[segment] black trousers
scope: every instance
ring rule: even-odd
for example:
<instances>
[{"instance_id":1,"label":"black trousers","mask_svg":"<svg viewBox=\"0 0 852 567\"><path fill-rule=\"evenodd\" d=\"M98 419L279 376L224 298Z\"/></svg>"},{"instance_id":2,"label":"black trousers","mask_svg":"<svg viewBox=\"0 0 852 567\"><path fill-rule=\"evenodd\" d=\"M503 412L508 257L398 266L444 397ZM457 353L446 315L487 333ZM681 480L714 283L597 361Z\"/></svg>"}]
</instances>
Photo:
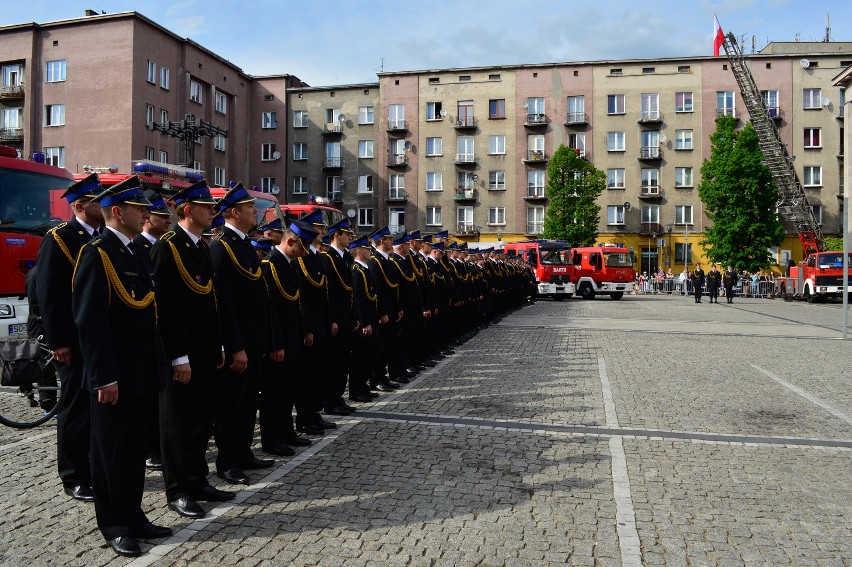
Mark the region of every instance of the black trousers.
<instances>
[{"instance_id":1,"label":"black trousers","mask_svg":"<svg viewBox=\"0 0 852 567\"><path fill-rule=\"evenodd\" d=\"M212 433L217 384L217 373L215 367L205 368L194 363L189 383L183 384L169 378L159 396L159 425L163 473L167 501L171 502L181 497L190 495L208 484L207 476L209 472L206 457L209 440ZM173 371L169 368L165 375L170 377Z\"/></svg>"},{"instance_id":2,"label":"black trousers","mask_svg":"<svg viewBox=\"0 0 852 567\"><path fill-rule=\"evenodd\" d=\"M260 414L259 419L261 434L262 447L269 449L284 443L286 439L295 436L292 413L296 396L296 382L299 362L298 355L285 352L285 360L279 363L264 359L263 374L261 381Z\"/></svg>"},{"instance_id":3,"label":"black trousers","mask_svg":"<svg viewBox=\"0 0 852 567\"><path fill-rule=\"evenodd\" d=\"M375 364L376 352L376 329L373 327L373 334L368 336L360 329L353 334L352 347L349 369L349 396L369 394L369 384Z\"/></svg>"},{"instance_id":4,"label":"black trousers","mask_svg":"<svg viewBox=\"0 0 852 567\"><path fill-rule=\"evenodd\" d=\"M398 330L398 324L393 320L389 320L388 323L383 325L379 324L377 328L374 332L376 335L373 374L371 378L371 386L387 378L387 373L390 362L390 357L397 342Z\"/></svg>"},{"instance_id":5,"label":"black trousers","mask_svg":"<svg viewBox=\"0 0 852 567\"><path fill-rule=\"evenodd\" d=\"M327 389L324 395L324 408L331 408L342 402L346 387L349 374L349 364L353 333L351 328L339 328L336 336L330 338L329 343L327 368L328 372Z\"/></svg>"},{"instance_id":6,"label":"black trousers","mask_svg":"<svg viewBox=\"0 0 852 567\"><path fill-rule=\"evenodd\" d=\"M128 535L131 531L146 525L148 521L141 507L144 489L146 445L149 419L154 396L135 398L120 395L116 405L98 403L96 394L89 394L91 409L91 480L95 498L95 511L98 527L106 540Z\"/></svg>"},{"instance_id":7,"label":"black trousers","mask_svg":"<svg viewBox=\"0 0 852 567\"><path fill-rule=\"evenodd\" d=\"M702 286L697 284L694 287L694 294L695 300L696 302L700 301L700 299L702 295Z\"/></svg>"},{"instance_id":8,"label":"black trousers","mask_svg":"<svg viewBox=\"0 0 852 567\"><path fill-rule=\"evenodd\" d=\"M250 461L255 457L251 449L253 441L258 405L258 396L262 371L262 357L258 355L250 355L245 372L237 373L229 369L232 360L227 356L224 367L217 371L217 385L214 418L214 436L218 450L216 465L218 471L241 467L242 463Z\"/></svg>"},{"instance_id":9,"label":"black trousers","mask_svg":"<svg viewBox=\"0 0 852 567\"><path fill-rule=\"evenodd\" d=\"M57 414L57 459L58 473L64 486L69 488L78 485L91 486L90 457L91 415L91 396L84 384L83 364L78 349L74 352L73 364L69 365L60 365L59 377L64 394L62 402Z\"/></svg>"},{"instance_id":10,"label":"black trousers","mask_svg":"<svg viewBox=\"0 0 852 567\"><path fill-rule=\"evenodd\" d=\"M329 341L327 337L315 338L312 346L304 349L300 358L296 405L297 411L297 422L302 425L315 422L324 406L331 378L327 370L329 362Z\"/></svg>"}]
</instances>

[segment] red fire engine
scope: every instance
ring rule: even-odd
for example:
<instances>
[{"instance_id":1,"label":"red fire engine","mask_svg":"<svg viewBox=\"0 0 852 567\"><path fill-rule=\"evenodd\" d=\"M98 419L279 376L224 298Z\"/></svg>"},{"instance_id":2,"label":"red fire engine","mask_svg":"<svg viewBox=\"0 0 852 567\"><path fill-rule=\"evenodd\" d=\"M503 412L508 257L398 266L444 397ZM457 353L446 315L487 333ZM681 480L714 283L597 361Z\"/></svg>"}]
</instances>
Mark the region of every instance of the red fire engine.
<instances>
[{"instance_id":1,"label":"red fire engine","mask_svg":"<svg viewBox=\"0 0 852 567\"><path fill-rule=\"evenodd\" d=\"M533 240L506 244L503 250L506 255L519 257L531 265L535 274L537 285L537 295L542 296L548 296L560 301L563 297L570 297L574 294L575 289L572 279L573 270L570 247L566 242L555 240Z\"/></svg>"},{"instance_id":2,"label":"red fire engine","mask_svg":"<svg viewBox=\"0 0 852 567\"><path fill-rule=\"evenodd\" d=\"M33 268L41 241L46 232L66 218L56 215L52 209L52 202L60 200L59 196L73 183L73 175L65 169L43 164L43 154L36 154L35 159L40 161L29 161L17 158L17 151L7 146L0 146L0 339L12 336L26 336L29 310L25 292L25 275Z\"/></svg>"},{"instance_id":3,"label":"red fire engine","mask_svg":"<svg viewBox=\"0 0 852 567\"><path fill-rule=\"evenodd\" d=\"M592 299L597 295L608 295L615 300L621 299L625 292L633 291L635 280L635 273L632 256L627 248L611 246L600 246L596 247L572 247L573 280L577 293L584 299Z\"/></svg>"}]
</instances>

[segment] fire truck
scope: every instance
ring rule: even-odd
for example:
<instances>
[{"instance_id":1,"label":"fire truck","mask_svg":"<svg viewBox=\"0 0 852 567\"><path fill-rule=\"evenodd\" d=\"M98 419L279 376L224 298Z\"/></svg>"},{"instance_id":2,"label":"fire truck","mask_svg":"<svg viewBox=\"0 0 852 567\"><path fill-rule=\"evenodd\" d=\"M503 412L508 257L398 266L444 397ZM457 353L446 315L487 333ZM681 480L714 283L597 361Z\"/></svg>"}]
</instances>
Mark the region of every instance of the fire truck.
<instances>
[{"instance_id":1,"label":"fire truck","mask_svg":"<svg viewBox=\"0 0 852 567\"><path fill-rule=\"evenodd\" d=\"M809 302L822 301L830 297L842 297L844 292L843 279L843 251L824 251L821 230L793 165L793 160L781 138L774 120L780 116L775 108L768 108L763 96L757 86L740 47L732 33L725 35L723 46L758 138L765 162L771 173L779 192L778 209L784 219L794 224L804 251L805 259L796 266L791 266L788 275L777 279L775 293L787 299L804 298ZM847 268L852 276L851 262L847 259ZM852 285L845 289L846 294L852 294Z\"/></svg>"},{"instance_id":2,"label":"fire truck","mask_svg":"<svg viewBox=\"0 0 852 567\"><path fill-rule=\"evenodd\" d=\"M570 298L576 292L572 278L573 270L570 247L565 241L549 240L533 240L506 244L503 251L506 255L515 256L524 260L531 265L535 274L537 285L537 296L548 296L556 300L560 300L565 297Z\"/></svg>"},{"instance_id":3,"label":"fire truck","mask_svg":"<svg viewBox=\"0 0 852 567\"><path fill-rule=\"evenodd\" d=\"M614 300L621 299L625 292L632 292L635 284L635 271L633 267L633 259L628 249L616 246L599 246L595 247L576 247L571 249L573 269L572 274L572 281L576 289L577 294L584 299L592 299L597 295L608 295Z\"/></svg>"},{"instance_id":4,"label":"fire truck","mask_svg":"<svg viewBox=\"0 0 852 567\"><path fill-rule=\"evenodd\" d=\"M65 169L44 164L44 155L37 153L32 161L18 158L16 149L6 146L0 146L0 338L26 337L29 309L25 293L25 279L28 272L34 267L37 253L42 239L46 232L66 218L55 214L51 206L74 181L72 174Z\"/></svg>"}]
</instances>

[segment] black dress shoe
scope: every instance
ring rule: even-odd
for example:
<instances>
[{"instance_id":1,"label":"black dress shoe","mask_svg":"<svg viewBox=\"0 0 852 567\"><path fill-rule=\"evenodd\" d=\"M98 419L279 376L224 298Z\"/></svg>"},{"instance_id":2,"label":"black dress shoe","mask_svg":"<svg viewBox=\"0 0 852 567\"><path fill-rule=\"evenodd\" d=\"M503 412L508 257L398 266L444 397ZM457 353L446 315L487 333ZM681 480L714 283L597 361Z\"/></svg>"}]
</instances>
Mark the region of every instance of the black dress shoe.
<instances>
[{"instance_id":1,"label":"black dress shoe","mask_svg":"<svg viewBox=\"0 0 852 567\"><path fill-rule=\"evenodd\" d=\"M269 468L275 465L275 459L260 459L256 457L252 457L252 459L241 463L242 468L251 470L258 469Z\"/></svg>"},{"instance_id":2,"label":"black dress shoe","mask_svg":"<svg viewBox=\"0 0 852 567\"><path fill-rule=\"evenodd\" d=\"M308 435L312 435L319 436L324 435L325 430L315 425L311 424L305 424L303 425L297 425L296 430L301 433Z\"/></svg>"},{"instance_id":3,"label":"black dress shoe","mask_svg":"<svg viewBox=\"0 0 852 567\"><path fill-rule=\"evenodd\" d=\"M295 455L295 451L287 445L282 443L273 447L266 447L262 448L263 452L274 455L279 456L291 456Z\"/></svg>"},{"instance_id":4,"label":"black dress shoe","mask_svg":"<svg viewBox=\"0 0 852 567\"><path fill-rule=\"evenodd\" d=\"M249 485L249 480L246 474L240 469L233 468L222 471L217 471L217 476L223 479L230 484L242 484Z\"/></svg>"},{"instance_id":5,"label":"black dress shoe","mask_svg":"<svg viewBox=\"0 0 852 567\"><path fill-rule=\"evenodd\" d=\"M393 377L388 380L392 383L400 384L404 383L406 384L410 382L410 381L407 376L408 375L403 374L403 375Z\"/></svg>"},{"instance_id":6,"label":"black dress shoe","mask_svg":"<svg viewBox=\"0 0 852 567\"><path fill-rule=\"evenodd\" d=\"M416 368L408 368L403 372L403 377L410 379L415 377L418 373L418 369Z\"/></svg>"},{"instance_id":7,"label":"black dress shoe","mask_svg":"<svg viewBox=\"0 0 852 567\"><path fill-rule=\"evenodd\" d=\"M373 391L369 392L369 396L374 399L381 397L379 396L381 395L377 393L379 392L371 392Z\"/></svg>"},{"instance_id":8,"label":"black dress shoe","mask_svg":"<svg viewBox=\"0 0 852 567\"><path fill-rule=\"evenodd\" d=\"M294 434L295 435L289 436L284 438L283 442L285 445L306 447L311 445L313 443L307 439Z\"/></svg>"},{"instance_id":9,"label":"black dress shoe","mask_svg":"<svg viewBox=\"0 0 852 567\"><path fill-rule=\"evenodd\" d=\"M351 401L364 403L373 402L373 396L366 394L356 394L348 396Z\"/></svg>"},{"instance_id":10,"label":"black dress shoe","mask_svg":"<svg viewBox=\"0 0 852 567\"><path fill-rule=\"evenodd\" d=\"M348 405L345 401L341 401L340 406L341 407L349 411L349 412L353 412L357 411L357 408L353 406Z\"/></svg>"},{"instance_id":11,"label":"black dress shoe","mask_svg":"<svg viewBox=\"0 0 852 567\"><path fill-rule=\"evenodd\" d=\"M192 498L199 501L218 502L224 502L232 500L235 498L236 494L231 492L220 490L210 485L207 485L191 494Z\"/></svg>"},{"instance_id":12,"label":"black dress shoe","mask_svg":"<svg viewBox=\"0 0 852 567\"><path fill-rule=\"evenodd\" d=\"M162 471L163 465L160 457L151 457L147 459L145 465L147 470L151 470L158 471Z\"/></svg>"},{"instance_id":13,"label":"black dress shoe","mask_svg":"<svg viewBox=\"0 0 852 567\"><path fill-rule=\"evenodd\" d=\"M65 487L64 492L76 500L86 502L94 502L94 495L93 491L89 486L81 485L76 485L72 487Z\"/></svg>"},{"instance_id":14,"label":"black dress shoe","mask_svg":"<svg viewBox=\"0 0 852 567\"><path fill-rule=\"evenodd\" d=\"M182 516L192 518L203 518L206 514L205 510L194 500L188 497L181 497L168 503L168 507Z\"/></svg>"},{"instance_id":15,"label":"black dress shoe","mask_svg":"<svg viewBox=\"0 0 852 567\"><path fill-rule=\"evenodd\" d=\"M321 417L318 417L314 425L324 430L329 429L337 429L337 424L326 420Z\"/></svg>"},{"instance_id":16,"label":"black dress shoe","mask_svg":"<svg viewBox=\"0 0 852 567\"><path fill-rule=\"evenodd\" d=\"M142 552L138 542L133 536L121 536L113 539L107 540L108 545L112 548L115 553L121 556L130 557L137 557L142 555Z\"/></svg>"},{"instance_id":17,"label":"black dress shoe","mask_svg":"<svg viewBox=\"0 0 852 567\"><path fill-rule=\"evenodd\" d=\"M159 539L172 536L173 532L171 528L157 525L150 522L137 528L130 528L131 536L135 538L150 539Z\"/></svg>"},{"instance_id":18,"label":"black dress shoe","mask_svg":"<svg viewBox=\"0 0 852 567\"><path fill-rule=\"evenodd\" d=\"M392 392L401 387L397 384L394 384L391 382L388 381L377 384L377 390L385 392Z\"/></svg>"},{"instance_id":19,"label":"black dress shoe","mask_svg":"<svg viewBox=\"0 0 852 567\"><path fill-rule=\"evenodd\" d=\"M338 405L333 407L324 409L324 412L328 414L342 416L346 416L350 415L351 411L342 406Z\"/></svg>"}]
</instances>

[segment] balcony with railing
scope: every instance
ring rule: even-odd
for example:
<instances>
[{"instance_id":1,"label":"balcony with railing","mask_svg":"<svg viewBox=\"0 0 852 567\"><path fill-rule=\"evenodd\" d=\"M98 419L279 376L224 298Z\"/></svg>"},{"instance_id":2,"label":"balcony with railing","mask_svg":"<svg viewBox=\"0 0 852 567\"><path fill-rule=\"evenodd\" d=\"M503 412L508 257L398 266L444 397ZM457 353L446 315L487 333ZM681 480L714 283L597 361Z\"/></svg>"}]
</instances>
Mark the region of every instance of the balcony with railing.
<instances>
[{"instance_id":1,"label":"balcony with railing","mask_svg":"<svg viewBox=\"0 0 852 567\"><path fill-rule=\"evenodd\" d=\"M648 146L640 148L640 154L638 159L643 160L658 160L662 159L662 152L660 147L656 146Z\"/></svg>"},{"instance_id":2,"label":"balcony with railing","mask_svg":"<svg viewBox=\"0 0 852 567\"><path fill-rule=\"evenodd\" d=\"M323 167L325 169L331 169L342 168L344 164L342 158L338 157L331 157L327 156L324 158Z\"/></svg>"},{"instance_id":3,"label":"balcony with railing","mask_svg":"<svg viewBox=\"0 0 852 567\"><path fill-rule=\"evenodd\" d=\"M523 161L526 163L535 163L546 164L548 160L548 157L544 150L536 149L532 150L528 150L528 151Z\"/></svg>"},{"instance_id":4,"label":"balcony with railing","mask_svg":"<svg viewBox=\"0 0 852 567\"><path fill-rule=\"evenodd\" d=\"M455 120L454 127L459 130L473 129L477 127L477 119L473 116L459 116L457 120Z\"/></svg>"},{"instance_id":5,"label":"balcony with railing","mask_svg":"<svg viewBox=\"0 0 852 567\"><path fill-rule=\"evenodd\" d=\"M477 190L471 187L460 186L456 188L456 191L454 197L455 201L459 202L476 201L478 197Z\"/></svg>"},{"instance_id":6,"label":"balcony with railing","mask_svg":"<svg viewBox=\"0 0 852 567\"><path fill-rule=\"evenodd\" d=\"M641 124L654 124L661 123L663 119L661 112L658 110L641 110L640 113L640 117L638 121Z\"/></svg>"},{"instance_id":7,"label":"balcony with railing","mask_svg":"<svg viewBox=\"0 0 852 567\"><path fill-rule=\"evenodd\" d=\"M24 136L23 132L23 128L0 128L0 141L5 141L9 142L18 141L22 141Z\"/></svg>"},{"instance_id":8,"label":"balcony with railing","mask_svg":"<svg viewBox=\"0 0 852 567\"><path fill-rule=\"evenodd\" d=\"M543 231L543 221L537 221L535 222L527 222L525 234L528 235L540 235Z\"/></svg>"},{"instance_id":9,"label":"balcony with railing","mask_svg":"<svg viewBox=\"0 0 852 567\"><path fill-rule=\"evenodd\" d=\"M663 235L666 231L662 224L658 223L640 223L639 234L644 236Z\"/></svg>"},{"instance_id":10,"label":"balcony with railing","mask_svg":"<svg viewBox=\"0 0 852 567\"><path fill-rule=\"evenodd\" d=\"M538 201L547 199L545 188L544 186L530 185L529 184L527 193L524 197L525 200L530 201Z\"/></svg>"},{"instance_id":11,"label":"balcony with railing","mask_svg":"<svg viewBox=\"0 0 852 567\"><path fill-rule=\"evenodd\" d=\"M640 199L649 200L658 199L663 197L663 189L658 185L645 185L644 183L641 187L639 197Z\"/></svg>"},{"instance_id":12,"label":"balcony with railing","mask_svg":"<svg viewBox=\"0 0 852 567\"><path fill-rule=\"evenodd\" d=\"M387 167L400 167L404 166L408 163L408 159L407 155L403 154L391 154L388 159Z\"/></svg>"},{"instance_id":13,"label":"balcony with railing","mask_svg":"<svg viewBox=\"0 0 852 567\"><path fill-rule=\"evenodd\" d=\"M407 131L407 124L405 120L389 120L387 126L386 130L389 132L400 132Z\"/></svg>"},{"instance_id":14,"label":"balcony with railing","mask_svg":"<svg viewBox=\"0 0 852 567\"><path fill-rule=\"evenodd\" d=\"M388 228L391 234L394 235L400 234L406 232L406 228L404 224L402 225L388 225Z\"/></svg>"},{"instance_id":15,"label":"balcony with railing","mask_svg":"<svg viewBox=\"0 0 852 567\"><path fill-rule=\"evenodd\" d=\"M343 200L342 191L338 190L326 190L326 197L330 202L335 203L342 203Z\"/></svg>"},{"instance_id":16,"label":"balcony with railing","mask_svg":"<svg viewBox=\"0 0 852 567\"><path fill-rule=\"evenodd\" d=\"M546 113L528 113L526 116L526 121L524 125L528 127L539 127L546 126L547 122L547 117Z\"/></svg>"},{"instance_id":17,"label":"balcony with railing","mask_svg":"<svg viewBox=\"0 0 852 567\"><path fill-rule=\"evenodd\" d=\"M19 83L21 84L5 85L0 86L0 100L7 100L20 99L24 97L24 83Z\"/></svg>"},{"instance_id":18,"label":"balcony with railing","mask_svg":"<svg viewBox=\"0 0 852 567\"><path fill-rule=\"evenodd\" d=\"M581 112L568 112L566 120L564 124L567 126L579 126L588 124L588 114Z\"/></svg>"},{"instance_id":19,"label":"balcony with railing","mask_svg":"<svg viewBox=\"0 0 852 567\"><path fill-rule=\"evenodd\" d=\"M323 124L323 135L333 135L342 133L343 129L342 123L338 122L331 122Z\"/></svg>"},{"instance_id":20,"label":"balcony with railing","mask_svg":"<svg viewBox=\"0 0 852 567\"><path fill-rule=\"evenodd\" d=\"M472 165L476 163L476 158L474 153L457 153L455 161L455 164L460 165Z\"/></svg>"},{"instance_id":21,"label":"balcony with railing","mask_svg":"<svg viewBox=\"0 0 852 567\"><path fill-rule=\"evenodd\" d=\"M479 233L479 229L473 223L461 222L456 225L456 235L475 235Z\"/></svg>"},{"instance_id":22,"label":"balcony with railing","mask_svg":"<svg viewBox=\"0 0 852 567\"><path fill-rule=\"evenodd\" d=\"M767 116L771 119L776 121L781 121L783 118L783 110L779 107L776 106L772 107L767 107Z\"/></svg>"},{"instance_id":23,"label":"balcony with railing","mask_svg":"<svg viewBox=\"0 0 852 567\"><path fill-rule=\"evenodd\" d=\"M725 115L730 116L734 116L738 121L740 118L740 112L732 108L720 107L722 108L716 108L716 113L717 117Z\"/></svg>"},{"instance_id":24,"label":"balcony with railing","mask_svg":"<svg viewBox=\"0 0 852 567\"><path fill-rule=\"evenodd\" d=\"M404 202L408 200L407 192L402 188L396 187L389 187L386 200L389 202Z\"/></svg>"}]
</instances>

